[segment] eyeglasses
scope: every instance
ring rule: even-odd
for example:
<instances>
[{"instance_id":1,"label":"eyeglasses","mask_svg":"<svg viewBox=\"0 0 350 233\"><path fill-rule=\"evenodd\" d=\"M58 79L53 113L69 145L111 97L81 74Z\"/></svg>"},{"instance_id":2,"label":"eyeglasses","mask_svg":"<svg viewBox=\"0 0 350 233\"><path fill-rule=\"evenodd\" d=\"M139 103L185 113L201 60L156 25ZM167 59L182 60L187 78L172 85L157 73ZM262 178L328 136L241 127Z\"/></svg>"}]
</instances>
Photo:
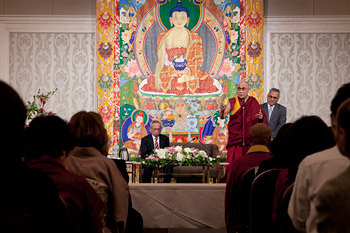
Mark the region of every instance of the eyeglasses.
<instances>
[{"instance_id":1,"label":"eyeglasses","mask_svg":"<svg viewBox=\"0 0 350 233\"><path fill-rule=\"evenodd\" d=\"M236 89L239 91L246 91L247 89L248 88L242 87L243 88L239 87Z\"/></svg>"},{"instance_id":2,"label":"eyeglasses","mask_svg":"<svg viewBox=\"0 0 350 233\"><path fill-rule=\"evenodd\" d=\"M278 99L278 97L269 95L268 97L274 99Z\"/></svg>"}]
</instances>

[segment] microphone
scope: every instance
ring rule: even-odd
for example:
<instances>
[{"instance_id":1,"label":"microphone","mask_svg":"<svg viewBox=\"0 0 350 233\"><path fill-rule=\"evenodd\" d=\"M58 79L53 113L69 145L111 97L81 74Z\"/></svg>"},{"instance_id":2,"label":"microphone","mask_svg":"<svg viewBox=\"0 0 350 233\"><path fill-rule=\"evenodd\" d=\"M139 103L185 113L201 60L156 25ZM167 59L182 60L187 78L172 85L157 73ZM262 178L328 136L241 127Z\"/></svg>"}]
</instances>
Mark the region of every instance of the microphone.
<instances>
[{"instance_id":1,"label":"microphone","mask_svg":"<svg viewBox=\"0 0 350 233\"><path fill-rule=\"evenodd\" d=\"M210 151L205 144L202 143L200 139L198 140L199 142L205 150L205 151L209 157ZM198 138L198 137L197 136L197 138Z\"/></svg>"},{"instance_id":2,"label":"microphone","mask_svg":"<svg viewBox=\"0 0 350 233\"><path fill-rule=\"evenodd\" d=\"M245 106L245 98L242 99L243 107Z\"/></svg>"},{"instance_id":3,"label":"microphone","mask_svg":"<svg viewBox=\"0 0 350 233\"><path fill-rule=\"evenodd\" d=\"M200 138L199 137L195 137L193 138L189 141L185 143L182 147L184 147L195 140L196 139Z\"/></svg>"}]
</instances>

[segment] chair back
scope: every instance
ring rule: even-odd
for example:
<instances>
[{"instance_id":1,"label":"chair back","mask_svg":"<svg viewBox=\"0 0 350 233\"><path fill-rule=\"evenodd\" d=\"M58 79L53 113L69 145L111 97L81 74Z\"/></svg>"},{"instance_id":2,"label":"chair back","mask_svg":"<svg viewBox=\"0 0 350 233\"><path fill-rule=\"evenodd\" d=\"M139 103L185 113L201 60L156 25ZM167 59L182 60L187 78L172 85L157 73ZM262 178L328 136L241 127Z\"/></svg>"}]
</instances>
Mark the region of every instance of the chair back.
<instances>
[{"instance_id":1,"label":"chair back","mask_svg":"<svg viewBox=\"0 0 350 233\"><path fill-rule=\"evenodd\" d=\"M237 209L236 207L237 225L237 231L240 232L248 232L249 216L249 211L250 193L251 185L256 176L255 175L257 168L258 167L253 167L248 170L240 177L239 181L238 202L239 204Z\"/></svg>"},{"instance_id":2,"label":"chair back","mask_svg":"<svg viewBox=\"0 0 350 233\"><path fill-rule=\"evenodd\" d=\"M103 208L101 212L102 220L102 226L105 227L107 226L107 222L108 218L107 217L108 209L107 205L108 199L108 195L109 189L107 185L103 183L89 178L85 178L93 188L101 199L105 204L107 208Z\"/></svg>"},{"instance_id":3,"label":"chair back","mask_svg":"<svg viewBox=\"0 0 350 233\"><path fill-rule=\"evenodd\" d=\"M272 232L272 229L274 229L274 225L272 219L272 208L273 204L276 181L280 172L283 169L270 169L259 174L254 180L251 186L250 195L250 202L249 225L249 232L251 233Z\"/></svg>"},{"instance_id":4,"label":"chair back","mask_svg":"<svg viewBox=\"0 0 350 233\"><path fill-rule=\"evenodd\" d=\"M294 184L293 182L285 191L282 197L280 207L278 211L277 222L277 226L278 232L283 233L298 233L298 232L295 228L288 214L288 207L291 195L293 190Z\"/></svg>"}]
</instances>

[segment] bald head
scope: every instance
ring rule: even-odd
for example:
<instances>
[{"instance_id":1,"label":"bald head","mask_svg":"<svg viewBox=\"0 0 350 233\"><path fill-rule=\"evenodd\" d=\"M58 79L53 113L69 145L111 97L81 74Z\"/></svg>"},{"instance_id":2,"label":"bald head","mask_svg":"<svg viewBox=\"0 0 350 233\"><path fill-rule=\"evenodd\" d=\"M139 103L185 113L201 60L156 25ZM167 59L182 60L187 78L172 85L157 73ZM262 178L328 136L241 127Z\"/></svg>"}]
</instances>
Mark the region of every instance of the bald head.
<instances>
[{"instance_id":1,"label":"bald head","mask_svg":"<svg viewBox=\"0 0 350 233\"><path fill-rule=\"evenodd\" d=\"M238 96L241 99L247 99L249 91L249 86L247 82L243 81L239 83L237 88Z\"/></svg>"},{"instance_id":2,"label":"bald head","mask_svg":"<svg viewBox=\"0 0 350 233\"><path fill-rule=\"evenodd\" d=\"M262 123L258 123L253 126L250 131L250 135L251 145L263 145L268 146L271 139L271 133L270 129L267 125Z\"/></svg>"}]
</instances>

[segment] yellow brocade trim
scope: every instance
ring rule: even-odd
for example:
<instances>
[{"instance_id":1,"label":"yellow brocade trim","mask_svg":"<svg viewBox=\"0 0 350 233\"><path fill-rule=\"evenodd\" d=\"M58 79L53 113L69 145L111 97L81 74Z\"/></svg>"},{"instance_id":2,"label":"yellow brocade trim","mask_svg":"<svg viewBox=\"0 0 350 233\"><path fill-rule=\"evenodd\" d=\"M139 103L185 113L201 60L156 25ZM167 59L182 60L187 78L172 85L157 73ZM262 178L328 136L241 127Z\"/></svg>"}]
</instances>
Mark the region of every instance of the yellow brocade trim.
<instances>
[{"instance_id":1,"label":"yellow brocade trim","mask_svg":"<svg viewBox=\"0 0 350 233\"><path fill-rule=\"evenodd\" d=\"M266 146L262 145L255 145L251 146L247 153L262 152L270 153L270 151Z\"/></svg>"},{"instance_id":2,"label":"yellow brocade trim","mask_svg":"<svg viewBox=\"0 0 350 233\"><path fill-rule=\"evenodd\" d=\"M239 102L237 95L235 98L236 99L235 104L233 110L231 110L231 115L233 115L239 110L241 106Z\"/></svg>"}]
</instances>

